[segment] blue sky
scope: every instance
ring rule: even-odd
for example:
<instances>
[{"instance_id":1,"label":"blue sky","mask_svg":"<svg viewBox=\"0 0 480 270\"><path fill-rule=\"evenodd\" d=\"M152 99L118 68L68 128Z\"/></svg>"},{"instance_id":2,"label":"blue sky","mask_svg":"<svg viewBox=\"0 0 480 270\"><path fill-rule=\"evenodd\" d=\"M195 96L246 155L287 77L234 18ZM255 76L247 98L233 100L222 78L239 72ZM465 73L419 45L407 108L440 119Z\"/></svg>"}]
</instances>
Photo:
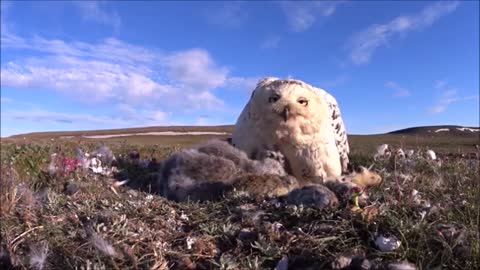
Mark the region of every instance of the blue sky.
<instances>
[{"instance_id":1,"label":"blue sky","mask_svg":"<svg viewBox=\"0 0 480 270\"><path fill-rule=\"evenodd\" d=\"M330 92L339 103L348 133L355 134L379 133L419 125L453 124L471 126L479 126L479 2L386 1L252 2L211 2L117 1L47 2L1 1L1 136L37 131L99 129L162 125L204 125L233 124L246 102L258 78L265 76L290 77L299 79Z\"/></svg>"}]
</instances>

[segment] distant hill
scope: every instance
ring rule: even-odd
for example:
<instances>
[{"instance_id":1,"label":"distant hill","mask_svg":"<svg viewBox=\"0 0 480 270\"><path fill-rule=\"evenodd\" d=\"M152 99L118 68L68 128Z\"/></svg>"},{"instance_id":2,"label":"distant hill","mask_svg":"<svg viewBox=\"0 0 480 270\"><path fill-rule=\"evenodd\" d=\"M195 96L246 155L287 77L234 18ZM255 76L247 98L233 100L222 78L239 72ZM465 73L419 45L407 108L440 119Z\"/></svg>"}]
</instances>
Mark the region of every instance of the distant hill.
<instances>
[{"instance_id":1,"label":"distant hill","mask_svg":"<svg viewBox=\"0 0 480 270\"><path fill-rule=\"evenodd\" d=\"M480 127L469 127L450 125L439 125L437 126L428 126L414 127L393 131L386 134L390 134L411 135L428 136L457 136L480 137Z\"/></svg>"},{"instance_id":2,"label":"distant hill","mask_svg":"<svg viewBox=\"0 0 480 270\"><path fill-rule=\"evenodd\" d=\"M47 138L72 137L98 136L99 137L111 135L118 135L118 136L131 134L132 135L144 134L159 135L170 132L179 133L195 132L202 133L225 133L229 134L233 132L233 125L223 125L219 126L163 126L141 127L134 128L112 129L96 130L74 131L63 131L41 132L28 133L15 135L8 137L13 139L26 137L29 138L38 138L36 139Z\"/></svg>"},{"instance_id":3,"label":"distant hill","mask_svg":"<svg viewBox=\"0 0 480 270\"><path fill-rule=\"evenodd\" d=\"M204 135L229 136L233 131L234 125L222 125L220 126L158 126L130 128L97 130L75 131L63 131L41 132L30 133L14 135L7 138L16 139L24 138L35 139L64 138L73 138L77 137L92 138L99 138L118 137L144 135L154 136L171 135ZM441 137L457 136L475 138L480 138L480 127L468 127L449 125L439 125L437 126L427 126L413 127L394 131L383 134L419 136L426 137ZM383 135L381 134L370 134L373 135Z\"/></svg>"},{"instance_id":4,"label":"distant hill","mask_svg":"<svg viewBox=\"0 0 480 270\"><path fill-rule=\"evenodd\" d=\"M40 132L16 135L1 139L1 143L18 142L31 142L50 143L52 139L57 142L76 142L95 141L113 143L120 143L127 142L131 144L146 145L160 145L164 147L182 146L184 147L214 138L223 140L229 138L234 129L234 125L224 125L222 126L159 126L101 130L71 131ZM394 146L399 146L411 149L422 147L427 147L438 153L456 153L461 150L467 153L475 151L474 146L480 143L480 132L478 128L446 125L438 126L413 127L382 134L359 135L349 134L349 143L355 153L374 153L379 145L385 143Z\"/></svg>"}]
</instances>

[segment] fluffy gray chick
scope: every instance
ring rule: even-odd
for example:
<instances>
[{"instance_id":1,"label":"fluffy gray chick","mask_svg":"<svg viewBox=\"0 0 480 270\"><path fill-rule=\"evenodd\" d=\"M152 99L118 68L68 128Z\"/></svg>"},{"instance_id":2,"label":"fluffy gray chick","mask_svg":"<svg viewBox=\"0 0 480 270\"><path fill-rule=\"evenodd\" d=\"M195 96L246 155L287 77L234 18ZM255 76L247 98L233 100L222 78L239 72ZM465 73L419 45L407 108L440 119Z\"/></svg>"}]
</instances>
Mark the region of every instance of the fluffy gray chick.
<instances>
[{"instance_id":1,"label":"fluffy gray chick","mask_svg":"<svg viewBox=\"0 0 480 270\"><path fill-rule=\"evenodd\" d=\"M238 175L240 171L233 161L220 156L210 155L200 152L196 149L190 149L177 152L171 155L164 162L159 181L160 193L161 194L171 200L180 201L184 201L189 198L192 200L201 200L212 199L209 195L214 196L219 195L211 193L215 190L222 194L224 186L228 184L233 176ZM203 193L200 187L204 187L209 192Z\"/></svg>"},{"instance_id":2,"label":"fluffy gray chick","mask_svg":"<svg viewBox=\"0 0 480 270\"><path fill-rule=\"evenodd\" d=\"M286 175L285 168L285 157L279 151L271 150L266 148L256 153L255 160L249 159L246 153L237 148L234 147L227 142L218 140L210 140L195 147L199 152L225 158L234 162L239 169L247 173L260 174Z\"/></svg>"},{"instance_id":3,"label":"fluffy gray chick","mask_svg":"<svg viewBox=\"0 0 480 270\"><path fill-rule=\"evenodd\" d=\"M286 175L282 165L277 161L272 159L256 160L250 160L245 153L233 147L226 142L218 140L211 140L198 145L190 149L185 149L172 154L163 162L159 180L160 194L172 200L178 201L195 200L211 200L220 198L223 193L232 189L233 182L240 177L247 174L269 175Z\"/></svg>"}]
</instances>

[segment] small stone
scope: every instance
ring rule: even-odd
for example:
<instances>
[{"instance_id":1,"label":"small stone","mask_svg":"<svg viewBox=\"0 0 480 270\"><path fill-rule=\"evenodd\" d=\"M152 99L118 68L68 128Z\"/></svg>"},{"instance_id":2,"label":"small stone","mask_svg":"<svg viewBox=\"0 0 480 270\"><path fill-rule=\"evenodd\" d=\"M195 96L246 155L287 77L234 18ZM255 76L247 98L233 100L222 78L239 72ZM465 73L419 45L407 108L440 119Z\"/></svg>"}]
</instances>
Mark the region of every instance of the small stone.
<instances>
[{"instance_id":1,"label":"small stone","mask_svg":"<svg viewBox=\"0 0 480 270\"><path fill-rule=\"evenodd\" d=\"M383 252L391 252L395 250L400 247L401 243L395 236L385 237L387 236L380 235L375 239L375 243L379 250Z\"/></svg>"},{"instance_id":2,"label":"small stone","mask_svg":"<svg viewBox=\"0 0 480 270\"><path fill-rule=\"evenodd\" d=\"M78 192L79 188L78 185L71 181L70 181L66 183L64 187L64 191L66 195L71 196Z\"/></svg>"},{"instance_id":3,"label":"small stone","mask_svg":"<svg viewBox=\"0 0 480 270\"><path fill-rule=\"evenodd\" d=\"M258 210L256 211L251 211L243 212L242 215L242 219L246 220L244 221L249 221L253 223L256 223L262 220L263 216L265 216L266 212L262 210Z\"/></svg>"},{"instance_id":4,"label":"small stone","mask_svg":"<svg viewBox=\"0 0 480 270\"><path fill-rule=\"evenodd\" d=\"M46 187L44 187L38 190L38 191L34 193L35 198L40 202L44 202L43 203L48 201L49 193L49 189Z\"/></svg>"},{"instance_id":5,"label":"small stone","mask_svg":"<svg viewBox=\"0 0 480 270\"><path fill-rule=\"evenodd\" d=\"M132 189L131 189L127 191L127 194L132 195L130 196L137 197L138 196L138 192Z\"/></svg>"},{"instance_id":6,"label":"small stone","mask_svg":"<svg viewBox=\"0 0 480 270\"><path fill-rule=\"evenodd\" d=\"M279 259L279 261L274 269L275 270L288 270L288 259L287 255L284 255L280 261Z\"/></svg>"},{"instance_id":7,"label":"small stone","mask_svg":"<svg viewBox=\"0 0 480 270\"><path fill-rule=\"evenodd\" d=\"M368 259L361 257L358 256L353 258L349 269L354 270L367 270L372 269L372 264Z\"/></svg>"},{"instance_id":8,"label":"small stone","mask_svg":"<svg viewBox=\"0 0 480 270\"><path fill-rule=\"evenodd\" d=\"M195 239L190 237L187 237L186 241L187 247L187 249L190 249L188 250L192 249L192 245L195 243Z\"/></svg>"},{"instance_id":9,"label":"small stone","mask_svg":"<svg viewBox=\"0 0 480 270\"><path fill-rule=\"evenodd\" d=\"M243 221L245 222L256 223L260 221L265 214L266 213L262 210L258 210L257 206L253 204L242 204L244 205L240 205L237 209L239 211Z\"/></svg>"},{"instance_id":10,"label":"small stone","mask_svg":"<svg viewBox=\"0 0 480 270\"><path fill-rule=\"evenodd\" d=\"M248 245L248 244L252 243L257 240L258 236L258 233L252 229L244 228L242 229L241 229L238 235L238 239Z\"/></svg>"},{"instance_id":11,"label":"small stone","mask_svg":"<svg viewBox=\"0 0 480 270\"><path fill-rule=\"evenodd\" d=\"M184 221L188 221L189 219L187 215L182 211L181 216L180 214L180 219Z\"/></svg>"},{"instance_id":12,"label":"small stone","mask_svg":"<svg viewBox=\"0 0 480 270\"><path fill-rule=\"evenodd\" d=\"M414 264L404 261L402 262L396 262L388 264L388 270L416 270L417 268Z\"/></svg>"},{"instance_id":13,"label":"small stone","mask_svg":"<svg viewBox=\"0 0 480 270\"><path fill-rule=\"evenodd\" d=\"M332 263L332 269L338 270L340 269L344 269L350 266L350 265L352 261L352 257L351 256L339 255Z\"/></svg>"},{"instance_id":14,"label":"small stone","mask_svg":"<svg viewBox=\"0 0 480 270\"><path fill-rule=\"evenodd\" d=\"M311 185L296 189L290 192L286 200L288 204L300 205L316 207L321 208L326 208L330 207L334 208L338 206L339 204L338 200L335 194L329 189L325 186L317 184L315 185Z\"/></svg>"}]
</instances>

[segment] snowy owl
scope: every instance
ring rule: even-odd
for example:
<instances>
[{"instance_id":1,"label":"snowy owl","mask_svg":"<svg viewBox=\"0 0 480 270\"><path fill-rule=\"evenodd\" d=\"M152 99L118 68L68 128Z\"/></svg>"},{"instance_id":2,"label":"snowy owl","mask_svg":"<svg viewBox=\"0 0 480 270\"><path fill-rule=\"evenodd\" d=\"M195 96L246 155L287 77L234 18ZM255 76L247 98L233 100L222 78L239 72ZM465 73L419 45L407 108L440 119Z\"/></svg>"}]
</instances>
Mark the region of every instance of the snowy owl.
<instances>
[{"instance_id":1,"label":"snowy owl","mask_svg":"<svg viewBox=\"0 0 480 270\"><path fill-rule=\"evenodd\" d=\"M325 177L338 176L347 171L349 147L345 128L338 105L334 97L322 89L317 88L299 80L289 79L281 79L273 77L267 77L258 81L257 85L237 121L232 136L232 144L238 148L246 152L249 157L254 158L264 151L280 151L285 157L287 167L294 176L302 182L323 182Z\"/></svg>"}]
</instances>

